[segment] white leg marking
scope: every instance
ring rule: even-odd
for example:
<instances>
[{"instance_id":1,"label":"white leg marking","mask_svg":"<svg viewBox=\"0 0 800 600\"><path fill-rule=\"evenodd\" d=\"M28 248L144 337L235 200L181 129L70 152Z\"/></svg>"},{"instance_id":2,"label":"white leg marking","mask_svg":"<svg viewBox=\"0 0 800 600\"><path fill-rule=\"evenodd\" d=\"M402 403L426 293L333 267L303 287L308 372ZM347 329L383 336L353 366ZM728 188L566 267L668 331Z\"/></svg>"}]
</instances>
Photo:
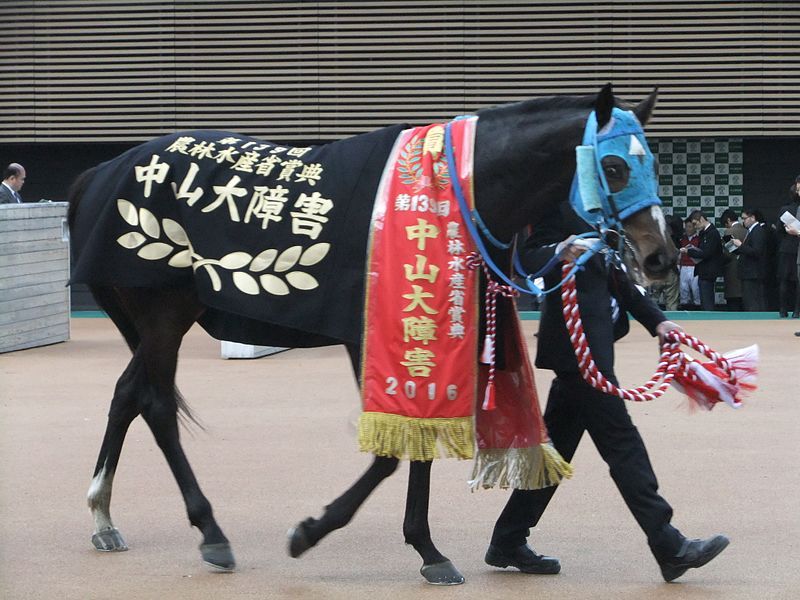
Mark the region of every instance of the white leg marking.
<instances>
[{"instance_id":1,"label":"white leg marking","mask_svg":"<svg viewBox=\"0 0 800 600\"><path fill-rule=\"evenodd\" d=\"M112 529L113 525L110 514L110 504L111 494L114 472L106 470L105 465L98 474L93 479L90 485L87 498L89 507L93 516L95 523L95 533L108 529Z\"/></svg>"}]
</instances>

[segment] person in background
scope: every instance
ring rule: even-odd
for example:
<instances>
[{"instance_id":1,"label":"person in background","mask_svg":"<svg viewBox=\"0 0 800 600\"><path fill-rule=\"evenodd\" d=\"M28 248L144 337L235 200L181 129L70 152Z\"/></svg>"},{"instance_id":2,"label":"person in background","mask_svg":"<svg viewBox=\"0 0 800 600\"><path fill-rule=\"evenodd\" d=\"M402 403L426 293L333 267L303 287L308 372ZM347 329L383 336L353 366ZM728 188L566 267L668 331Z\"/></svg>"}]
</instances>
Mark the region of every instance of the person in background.
<instances>
[{"instance_id":1,"label":"person in background","mask_svg":"<svg viewBox=\"0 0 800 600\"><path fill-rule=\"evenodd\" d=\"M760 209L754 209L754 214L758 223L760 224L765 234L766 271L763 277L764 295L764 311L778 311L778 287L777 270L778 248L778 236L773 223L767 223L763 213Z\"/></svg>"},{"instance_id":2,"label":"person in background","mask_svg":"<svg viewBox=\"0 0 800 600\"><path fill-rule=\"evenodd\" d=\"M767 268L767 232L759 222L755 210L747 208L742 211L742 223L748 231L744 241L733 240L738 256L739 275L742 282L743 305L744 311L765 311L765 290L764 285Z\"/></svg>"},{"instance_id":3,"label":"person in background","mask_svg":"<svg viewBox=\"0 0 800 600\"><path fill-rule=\"evenodd\" d=\"M680 250L679 263L680 303L684 310L689 310L696 309L700 303L700 295L698 278L695 273L695 267L696 261L689 256L683 249L689 246L697 247L699 244L699 237L691 220L687 217L683 223L684 233L676 247Z\"/></svg>"},{"instance_id":4,"label":"person in background","mask_svg":"<svg viewBox=\"0 0 800 600\"><path fill-rule=\"evenodd\" d=\"M791 310L793 318L800 318L800 287L797 270L797 261L799 238L790 234L785 224L779 217L788 211L794 217L800 216L800 175L798 175L789 190L790 194L790 201L779 209L775 228L778 245L777 250L777 269L779 314L781 318L787 318Z\"/></svg>"},{"instance_id":5,"label":"person in background","mask_svg":"<svg viewBox=\"0 0 800 600\"><path fill-rule=\"evenodd\" d=\"M725 262L723 275L727 310L737 312L742 310L742 286L738 271L738 254L730 250L735 248L731 240L735 239L743 241L747 233L745 227L739 222L738 215L734 210L729 208L724 211L720 217L724 230L723 240L724 244L723 252Z\"/></svg>"},{"instance_id":6,"label":"person in background","mask_svg":"<svg viewBox=\"0 0 800 600\"><path fill-rule=\"evenodd\" d=\"M699 281L701 310L706 311L713 311L715 306L715 285L717 277L722 273L723 263L723 250L721 237L717 229L710 223L701 210L694 210L689 216L699 236L699 245L695 248L690 247L682 248L681 252L696 260L695 273L698 277Z\"/></svg>"},{"instance_id":7,"label":"person in background","mask_svg":"<svg viewBox=\"0 0 800 600\"><path fill-rule=\"evenodd\" d=\"M23 199L19 193L25 183L26 175L24 167L17 163L11 163L4 169L2 185L0 183L0 204L13 203L23 203Z\"/></svg>"},{"instance_id":8,"label":"person in background","mask_svg":"<svg viewBox=\"0 0 800 600\"><path fill-rule=\"evenodd\" d=\"M800 238L800 227L796 227L788 224L785 228L786 233L792 236ZM800 249L798 249L798 253L796 263L797 269L797 273L798 285L800 285ZM800 337L800 331L796 331L794 334L795 336ZM797 186L800 181L796 181L796 189L799 193L800 191ZM798 209L797 218L800 219L800 209ZM798 180L800 180L800 176L798 176Z\"/></svg>"}]
</instances>

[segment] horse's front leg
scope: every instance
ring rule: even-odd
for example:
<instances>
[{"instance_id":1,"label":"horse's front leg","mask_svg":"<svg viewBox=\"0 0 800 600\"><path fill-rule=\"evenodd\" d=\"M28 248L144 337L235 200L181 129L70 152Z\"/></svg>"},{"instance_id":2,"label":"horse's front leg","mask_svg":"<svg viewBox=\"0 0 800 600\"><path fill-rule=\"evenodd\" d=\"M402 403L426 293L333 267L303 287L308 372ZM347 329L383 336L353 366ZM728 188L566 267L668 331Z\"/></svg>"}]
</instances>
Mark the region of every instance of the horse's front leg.
<instances>
[{"instance_id":1,"label":"horse's front leg","mask_svg":"<svg viewBox=\"0 0 800 600\"><path fill-rule=\"evenodd\" d=\"M424 560L420 571L427 582L436 585L455 585L464 583L464 577L446 557L440 553L433 543L431 538L428 517L430 489L430 474L432 461L411 461L410 467L406 509L403 530L406 543L411 544Z\"/></svg>"},{"instance_id":2,"label":"horse's front leg","mask_svg":"<svg viewBox=\"0 0 800 600\"><path fill-rule=\"evenodd\" d=\"M314 546L329 533L348 524L362 504L370 494L382 481L396 470L399 462L397 458L375 456L373 462L367 470L352 487L326 507L323 515L320 519L308 518L289 530L288 535L289 539L288 550L290 556L297 558Z\"/></svg>"}]
</instances>

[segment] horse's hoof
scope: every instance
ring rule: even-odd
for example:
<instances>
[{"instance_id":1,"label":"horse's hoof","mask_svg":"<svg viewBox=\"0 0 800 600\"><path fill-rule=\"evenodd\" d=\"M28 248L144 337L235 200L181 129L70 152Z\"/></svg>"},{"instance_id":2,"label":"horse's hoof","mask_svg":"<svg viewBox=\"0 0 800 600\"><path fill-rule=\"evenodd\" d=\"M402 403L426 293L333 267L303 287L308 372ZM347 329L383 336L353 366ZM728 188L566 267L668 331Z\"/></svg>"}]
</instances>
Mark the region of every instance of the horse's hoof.
<instances>
[{"instance_id":1,"label":"horse's hoof","mask_svg":"<svg viewBox=\"0 0 800 600\"><path fill-rule=\"evenodd\" d=\"M110 528L98 532L92 535L91 541L96 550L104 552L118 552L127 551L128 547L120 533L116 528Z\"/></svg>"},{"instance_id":2,"label":"horse's hoof","mask_svg":"<svg viewBox=\"0 0 800 600\"><path fill-rule=\"evenodd\" d=\"M300 523L295 527L290 528L287 533L288 541L288 545L287 549L289 554L292 558L297 558L310 549L314 545L310 543L306 534L306 530L305 521Z\"/></svg>"},{"instance_id":3,"label":"horse's hoof","mask_svg":"<svg viewBox=\"0 0 800 600\"><path fill-rule=\"evenodd\" d=\"M223 543L201 544L200 549L204 563L210 567L214 572L233 572L235 569L235 560L229 543L225 542Z\"/></svg>"},{"instance_id":4,"label":"horse's hoof","mask_svg":"<svg viewBox=\"0 0 800 600\"><path fill-rule=\"evenodd\" d=\"M457 585L465 583L465 579L462 575L449 560L444 562L428 565L422 565L420 572L427 582L433 585Z\"/></svg>"}]
</instances>

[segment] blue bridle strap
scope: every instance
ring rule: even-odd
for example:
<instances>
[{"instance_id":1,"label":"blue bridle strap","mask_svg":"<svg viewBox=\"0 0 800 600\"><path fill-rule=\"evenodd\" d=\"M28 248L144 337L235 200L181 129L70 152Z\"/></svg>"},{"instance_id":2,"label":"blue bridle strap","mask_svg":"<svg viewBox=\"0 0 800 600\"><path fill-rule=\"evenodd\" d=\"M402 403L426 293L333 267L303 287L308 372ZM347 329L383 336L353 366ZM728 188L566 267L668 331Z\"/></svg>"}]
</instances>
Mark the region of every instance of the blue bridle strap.
<instances>
[{"instance_id":1,"label":"blue bridle strap","mask_svg":"<svg viewBox=\"0 0 800 600\"><path fill-rule=\"evenodd\" d=\"M552 292L559 288L563 282L574 276L592 256L605 247L605 243L600 237L594 245L579 257L568 274L555 286L547 290L542 290L534 283L534 279L540 277L558 265L559 259L555 256L541 269L537 273L530 275L521 274L525 279L528 288L521 287L510 279L492 260L480 235L476 226L476 222L482 223L482 229L490 241L497 246L499 242L490 234L480 218L476 210L470 210L461 186L453 149L451 129L451 121L445 126L445 152L451 177L451 184L467 229L474 242L483 261L492 272L507 285L520 292L538 297ZM595 232L588 232L577 237L582 238L599 235ZM515 253L515 267L521 267L517 253ZM512 243L498 246L502 249L509 249Z\"/></svg>"},{"instance_id":2,"label":"blue bridle strap","mask_svg":"<svg viewBox=\"0 0 800 600\"><path fill-rule=\"evenodd\" d=\"M488 239L495 248L502 249L507 249L511 248L514 242L514 236L508 243L504 243L498 240L490 231L476 209L472 209L471 213L474 218L475 222L483 235Z\"/></svg>"}]
</instances>

